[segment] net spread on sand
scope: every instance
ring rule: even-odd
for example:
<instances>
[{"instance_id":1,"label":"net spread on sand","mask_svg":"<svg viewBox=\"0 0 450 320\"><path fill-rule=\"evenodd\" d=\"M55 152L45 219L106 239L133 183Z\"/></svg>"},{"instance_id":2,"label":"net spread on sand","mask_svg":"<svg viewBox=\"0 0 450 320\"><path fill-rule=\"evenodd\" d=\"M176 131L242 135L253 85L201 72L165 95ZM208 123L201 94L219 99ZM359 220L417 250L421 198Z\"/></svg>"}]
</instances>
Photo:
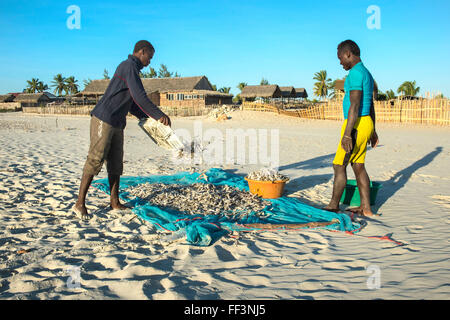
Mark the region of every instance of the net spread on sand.
<instances>
[{"instance_id":1,"label":"net spread on sand","mask_svg":"<svg viewBox=\"0 0 450 320\"><path fill-rule=\"evenodd\" d=\"M130 195L146 200L153 205L178 211L185 214L189 214L224 215L230 219L235 220L252 213L260 217L266 216L266 213L262 210L271 203L262 199L256 195L250 193L228 185L216 185L204 183L195 183L190 185L153 183L155 184L146 183L134 186L127 189Z\"/></svg>"},{"instance_id":2,"label":"net spread on sand","mask_svg":"<svg viewBox=\"0 0 450 320\"><path fill-rule=\"evenodd\" d=\"M169 231L186 230L186 242L194 245L205 246L210 245L229 232L240 231L265 230L295 227L300 228L318 227L335 230L358 232L362 226L358 223L353 222L349 216L322 210L305 204L295 197L283 197L276 199L262 199L254 198L249 192L248 184L243 177L218 168L212 168L203 174L199 173L181 172L170 175L154 175L143 177L121 177L120 184L120 198L133 207L132 211L140 218L153 224L157 229L165 232ZM108 178L93 181L93 186L107 193L110 191ZM266 200L271 205L266 205ZM206 175L206 179L201 178Z\"/></svg>"}]
</instances>

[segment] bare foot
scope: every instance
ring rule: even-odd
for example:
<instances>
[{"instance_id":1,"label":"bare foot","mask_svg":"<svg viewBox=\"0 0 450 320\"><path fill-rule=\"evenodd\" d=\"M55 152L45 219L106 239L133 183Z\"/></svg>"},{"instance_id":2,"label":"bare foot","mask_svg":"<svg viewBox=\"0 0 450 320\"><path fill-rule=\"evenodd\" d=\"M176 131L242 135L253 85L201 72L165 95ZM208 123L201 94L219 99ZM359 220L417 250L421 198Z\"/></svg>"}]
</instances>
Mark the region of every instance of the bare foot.
<instances>
[{"instance_id":1,"label":"bare foot","mask_svg":"<svg viewBox=\"0 0 450 320\"><path fill-rule=\"evenodd\" d=\"M76 202L72 209L74 213L82 220L85 221L89 220L92 216L93 215L88 214L85 204Z\"/></svg>"},{"instance_id":2,"label":"bare foot","mask_svg":"<svg viewBox=\"0 0 450 320\"><path fill-rule=\"evenodd\" d=\"M359 207L347 208L346 211L349 211L355 214L357 214L363 216L373 216L373 213L369 207L369 209L365 208L362 208L361 206Z\"/></svg>"},{"instance_id":3,"label":"bare foot","mask_svg":"<svg viewBox=\"0 0 450 320\"><path fill-rule=\"evenodd\" d=\"M350 207L352 208L348 208L344 211L348 211L353 213L357 213L359 214L362 210L362 208L360 207Z\"/></svg>"},{"instance_id":4,"label":"bare foot","mask_svg":"<svg viewBox=\"0 0 450 320\"><path fill-rule=\"evenodd\" d=\"M110 205L113 210L126 210L130 209L130 208L122 204L118 201L112 201Z\"/></svg>"},{"instance_id":5,"label":"bare foot","mask_svg":"<svg viewBox=\"0 0 450 320\"><path fill-rule=\"evenodd\" d=\"M340 208L338 207L339 208L335 208L328 206L324 207L321 209L328 211L336 213L340 212Z\"/></svg>"}]
</instances>

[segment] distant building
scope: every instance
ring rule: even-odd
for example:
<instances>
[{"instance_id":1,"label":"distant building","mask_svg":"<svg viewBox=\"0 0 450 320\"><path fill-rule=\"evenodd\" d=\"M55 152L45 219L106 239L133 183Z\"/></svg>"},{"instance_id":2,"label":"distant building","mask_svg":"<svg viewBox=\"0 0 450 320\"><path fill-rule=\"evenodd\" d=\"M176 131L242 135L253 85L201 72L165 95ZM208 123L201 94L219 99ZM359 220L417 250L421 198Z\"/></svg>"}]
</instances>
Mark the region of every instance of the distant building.
<instances>
[{"instance_id":1,"label":"distant building","mask_svg":"<svg viewBox=\"0 0 450 320\"><path fill-rule=\"evenodd\" d=\"M288 99L288 100L292 98L296 98L296 92L293 86L289 86L285 87L280 87L281 95L283 99Z\"/></svg>"},{"instance_id":2,"label":"distant building","mask_svg":"<svg viewBox=\"0 0 450 320\"><path fill-rule=\"evenodd\" d=\"M345 94L344 86L345 82L345 78L341 80L335 80L335 87L334 85L335 97L338 98L343 98ZM375 98L375 100L378 100L378 86L375 80L374 81L374 88L373 95Z\"/></svg>"},{"instance_id":3,"label":"distant building","mask_svg":"<svg viewBox=\"0 0 450 320\"><path fill-rule=\"evenodd\" d=\"M33 107L44 106L48 103L50 103L56 101L61 100L61 98L59 98L52 94L48 92L42 92L40 93L21 93L16 96L18 97L15 97L14 102L19 102L21 105L21 107Z\"/></svg>"},{"instance_id":4,"label":"distant building","mask_svg":"<svg viewBox=\"0 0 450 320\"><path fill-rule=\"evenodd\" d=\"M240 95L243 100L246 101L253 101L258 98L267 99L277 98L281 98L282 97L282 93L279 86L277 85L248 85L250 86L245 86L242 90Z\"/></svg>"},{"instance_id":5,"label":"distant building","mask_svg":"<svg viewBox=\"0 0 450 320\"><path fill-rule=\"evenodd\" d=\"M206 76L198 76L196 77L157 78L141 78L145 90L150 100L157 106L172 107L183 107L216 105L227 104L232 104L232 99L233 95L212 90L212 86ZM87 85L85 89L74 96L83 98L85 101L90 100L95 100L95 104L101 98L109 84L110 80L93 80Z\"/></svg>"},{"instance_id":6,"label":"distant building","mask_svg":"<svg viewBox=\"0 0 450 320\"><path fill-rule=\"evenodd\" d=\"M335 98L343 98L345 93L344 91L344 87L345 79L343 80L335 80L335 84L334 89Z\"/></svg>"},{"instance_id":7,"label":"distant building","mask_svg":"<svg viewBox=\"0 0 450 320\"><path fill-rule=\"evenodd\" d=\"M301 98L305 99L309 96L308 95L305 88L295 88L296 96L296 98Z\"/></svg>"},{"instance_id":8,"label":"distant building","mask_svg":"<svg viewBox=\"0 0 450 320\"><path fill-rule=\"evenodd\" d=\"M12 94L8 94L4 95L0 95L0 103L6 103L13 102L15 98L16 97Z\"/></svg>"}]
</instances>

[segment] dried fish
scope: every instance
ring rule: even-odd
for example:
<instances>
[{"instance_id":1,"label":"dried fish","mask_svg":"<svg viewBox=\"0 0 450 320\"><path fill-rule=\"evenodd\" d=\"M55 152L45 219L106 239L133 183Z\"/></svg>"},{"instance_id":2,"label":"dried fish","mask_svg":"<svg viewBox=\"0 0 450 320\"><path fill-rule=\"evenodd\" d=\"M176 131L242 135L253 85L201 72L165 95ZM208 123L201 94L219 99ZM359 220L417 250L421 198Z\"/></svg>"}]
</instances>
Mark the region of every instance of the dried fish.
<instances>
[{"instance_id":1,"label":"dried fish","mask_svg":"<svg viewBox=\"0 0 450 320\"><path fill-rule=\"evenodd\" d=\"M254 171L249 174L248 174L247 178L251 180L262 181L273 181L271 182L278 181L283 181L285 182L289 181L289 177L286 176L273 169L265 168L262 169L258 171Z\"/></svg>"},{"instance_id":2,"label":"dried fish","mask_svg":"<svg viewBox=\"0 0 450 320\"><path fill-rule=\"evenodd\" d=\"M174 210L186 214L221 215L233 220L237 220L246 216L252 213L267 219L267 214L262 210L271 205L271 201L263 200L258 196L231 186L225 185L216 185L208 183L195 183L190 185L157 183L153 184L146 183L137 185L129 188L125 190L131 195L148 201L150 204Z\"/></svg>"}]
</instances>

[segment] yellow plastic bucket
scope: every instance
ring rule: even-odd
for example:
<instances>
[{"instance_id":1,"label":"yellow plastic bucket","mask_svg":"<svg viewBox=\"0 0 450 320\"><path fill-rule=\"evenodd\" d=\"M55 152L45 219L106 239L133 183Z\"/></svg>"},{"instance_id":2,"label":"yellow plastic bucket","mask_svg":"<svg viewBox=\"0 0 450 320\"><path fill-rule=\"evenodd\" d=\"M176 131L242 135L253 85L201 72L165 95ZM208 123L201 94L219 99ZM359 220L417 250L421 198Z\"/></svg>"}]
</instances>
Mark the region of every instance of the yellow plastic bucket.
<instances>
[{"instance_id":1,"label":"yellow plastic bucket","mask_svg":"<svg viewBox=\"0 0 450 320\"><path fill-rule=\"evenodd\" d=\"M245 179L248 183L250 192L259 196L263 198L269 199L273 199L281 197L283 193L286 181L263 181L253 180L246 178Z\"/></svg>"}]
</instances>

